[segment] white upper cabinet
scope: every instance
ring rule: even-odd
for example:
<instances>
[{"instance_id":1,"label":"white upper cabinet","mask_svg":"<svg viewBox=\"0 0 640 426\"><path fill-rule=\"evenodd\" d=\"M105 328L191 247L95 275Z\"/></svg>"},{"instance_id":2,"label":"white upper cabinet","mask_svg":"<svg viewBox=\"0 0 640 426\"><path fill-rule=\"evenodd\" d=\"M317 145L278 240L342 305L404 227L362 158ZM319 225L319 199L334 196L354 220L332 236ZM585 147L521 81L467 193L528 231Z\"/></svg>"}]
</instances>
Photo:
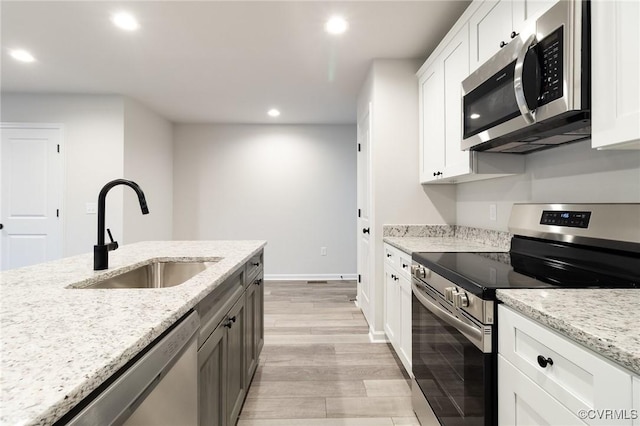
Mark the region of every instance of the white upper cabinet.
<instances>
[{"instance_id":1,"label":"white upper cabinet","mask_svg":"<svg viewBox=\"0 0 640 426\"><path fill-rule=\"evenodd\" d=\"M470 27L469 18L476 16L484 4L478 9L478 3L473 3L463 15L418 72L419 82L420 126L420 183L455 183L497 177L524 172L524 157L511 154L480 153L461 150L462 132L462 82L470 73L470 60L478 55L470 41ZM509 5L509 21L512 19Z\"/></svg>"},{"instance_id":2,"label":"white upper cabinet","mask_svg":"<svg viewBox=\"0 0 640 426\"><path fill-rule=\"evenodd\" d=\"M461 83L469 74L469 28L466 24L449 43L442 54L442 61L444 76L445 146L444 151L444 169L450 175L459 175L469 173L470 169L469 153L461 150L462 130L462 88Z\"/></svg>"},{"instance_id":3,"label":"white upper cabinet","mask_svg":"<svg viewBox=\"0 0 640 426\"><path fill-rule=\"evenodd\" d=\"M632 149L640 149L640 25L640 1L612 1L598 0L591 2L592 14L591 42L592 56L592 148Z\"/></svg>"},{"instance_id":4,"label":"white upper cabinet","mask_svg":"<svg viewBox=\"0 0 640 426\"><path fill-rule=\"evenodd\" d=\"M419 81L420 139L420 181L425 182L436 178L438 170L444 169L444 120L445 116L443 107L444 103L444 92L442 63L438 61L425 70Z\"/></svg>"},{"instance_id":5,"label":"white upper cabinet","mask_svg":"<svg viewBox=\"0 0 640 426\"><path fill-rule=\"evenodd\" d=\"M471 31L470 35L471 45L471 71L475 70L489 59L498 51L501 49L501 43L508 43L510 39L510 34L513 30L512 11L512 2L509 0L502 0L498 1L485 1L471 18L469 22Z\"/></svg>"},{"instance_id":6,"label":"white upper cabinet","mask_svg":"<svg viewBox=\"0 0 640 426\"><path fill-rule=\"evenodd\" d=\"M527 32L525 21L532 22L559 0L488 0L483 2L478 9L469 20L471 48L471 57L470 70L474 71L489 59L512 39L512 35L518 34L523 31Z\"/></svg>"}]
</instances>

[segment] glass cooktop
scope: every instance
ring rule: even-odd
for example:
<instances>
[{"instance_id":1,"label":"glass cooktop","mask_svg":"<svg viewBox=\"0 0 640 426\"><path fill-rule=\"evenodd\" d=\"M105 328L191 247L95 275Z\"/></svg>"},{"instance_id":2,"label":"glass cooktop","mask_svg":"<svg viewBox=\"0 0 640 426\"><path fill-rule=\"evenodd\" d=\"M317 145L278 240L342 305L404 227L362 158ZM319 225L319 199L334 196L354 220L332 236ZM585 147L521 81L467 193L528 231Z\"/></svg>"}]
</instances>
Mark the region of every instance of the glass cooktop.
<instances>
[{"instance_id":1,"label":"glass cooktop","mask_svg":"<svg viewBox=\"0 0 640 426\"><path fill-rule=\"evenodd\" d=\"M534 288L551 288L555 287L576 288L640 288L640 278L637 274L640 269L640 259L629 258L622 269L617 269L615 273L601 267L597 260L571 259L567 256L545 257L547 256L535 257L513 252L506 253L473 253L469 252L413 253L413 260L468 291L485 299L495 298L495 289Z\"/></svg>"}]
</instances>

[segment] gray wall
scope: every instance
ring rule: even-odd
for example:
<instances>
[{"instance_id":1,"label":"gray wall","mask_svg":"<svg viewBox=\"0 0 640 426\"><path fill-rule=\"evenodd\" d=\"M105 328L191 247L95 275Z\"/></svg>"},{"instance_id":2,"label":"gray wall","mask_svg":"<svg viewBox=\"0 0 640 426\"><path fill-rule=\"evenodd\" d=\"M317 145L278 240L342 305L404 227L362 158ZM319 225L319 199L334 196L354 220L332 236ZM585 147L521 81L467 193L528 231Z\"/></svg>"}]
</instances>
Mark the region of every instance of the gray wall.
<instances>
[{"instance_id":1,"label":"gray wall","mask_svg":"<svg viewBox=\"0 0 640 426\"><path fill-rule=\"evenodd\" d=\"M526 173L522 175L462 184L457 185L457 224L491 229L506 230L511 207L514 202L540 202L544 203L559 202L584 203L615 202L640 202L640 151L598 150L590 148L590 141L584 141L526 155ZM496 222L489 220L489 206L492 202L498 206Z\"/></svg>"},{"instance_id":2,"label":"gray wall","mask_svg":"<svg viewBox=\"0 0 640 426\"><path fill-rule=\"evenodd\" d=\"M173 204L173 124L136 101L125 99L124 106L124 176L138 183L144 191L150 211L148 215L141 215L138 198L133 191L126 189L124 193L123 242L128 243L149 240L172 240Z\"/></svg>"},{"instance_id":3,"label":"gray wall","mask_svg":"<svg viewBox=\"0 0 640 426\"><path fill-rule=\"evenodd\" d=\"M353 277L356 271L355 227L356 209L356 130L354 125L255 125L177 124L174 129L174 239L267 239L265 274L273 278L333 278L341 275ZM327 247L327 256L320 256L320 247Z\"/></svg>"},{"instance_id":4,"label":"gray wall","mask_svg":"<svg viewBox=\"0 0 640 426\"><path fill-rule=\"evenodd\" d=\"M121 96L102 95L35 94L3 93L1 99L1 112L0 121L26 123L59 123L63 125L63 152L65 165L64 204L61 211L64 224L64 257L92 251L97 238L97 214L86 214L86 203L96 203L99 191L106 182L118 178L126 178L136 180L146 193L151 214L142 217L136 195L128 189L115 188L110 191L107 198L106 221L116 240L121 244L144 240L171 239L173 200L172 177L172 124L141 104Z\"/></svg>"}]
</instances>

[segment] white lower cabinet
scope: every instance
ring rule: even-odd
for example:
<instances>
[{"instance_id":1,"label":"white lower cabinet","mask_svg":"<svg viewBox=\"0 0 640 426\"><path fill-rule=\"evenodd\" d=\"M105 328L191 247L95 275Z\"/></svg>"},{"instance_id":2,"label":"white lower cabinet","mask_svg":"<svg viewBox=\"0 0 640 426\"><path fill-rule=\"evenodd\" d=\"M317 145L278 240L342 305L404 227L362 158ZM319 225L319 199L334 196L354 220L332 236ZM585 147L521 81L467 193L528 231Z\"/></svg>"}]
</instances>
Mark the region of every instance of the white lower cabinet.
<instances>
[{"instance_id":1,"label":"white lower cabinet","mask_svg":"<svg viewBox=\"0 0 640 426\"><path fill-rule=\"evenodd\" d=\"M384 273L385 277L384 308L384 329L387 337L409 375L411 375L411 303L410 256L385 243Z\"/></svg>"},{"instance_id":2,"label":"white lower cabinet","mask_svg":"<svg viewBox=\"0 0 640 426\"><path fill-rule=\"evenodd\" d=\"M633 401L632 406L634 411L632 412L634 418L632 424L635 426L640 426L640 377L633 377L633 392L632 390Z\"/></svg>"},{"instance_id":3,"label":"white lower cabinet","mask_svg":"<svg viewBox=\"0 0 640 426\"><path fill-rule=\"evenodd\" d=\"M500 304L498 308L498 419L500 425L560 424L565 425L633 425L632 400L640 398L640 394L634 394L632 373L556 332Z\"/></svg>"}]
</instances>

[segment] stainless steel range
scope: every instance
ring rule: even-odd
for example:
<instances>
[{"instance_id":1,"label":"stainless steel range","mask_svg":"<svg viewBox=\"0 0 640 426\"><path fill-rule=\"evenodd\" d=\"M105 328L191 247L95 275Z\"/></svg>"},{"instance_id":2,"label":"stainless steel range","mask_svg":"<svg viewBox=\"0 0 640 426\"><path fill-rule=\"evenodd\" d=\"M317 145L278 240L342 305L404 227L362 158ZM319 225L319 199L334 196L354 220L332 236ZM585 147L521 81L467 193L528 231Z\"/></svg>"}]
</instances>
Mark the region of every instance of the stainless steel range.
<instances>
[{"instance_id":1,"label":"stainless steel range","mask_svg":"<svg viewBox=\"0 0 640 426\"><path fill-rule=\"evenodd\" d=\"M640 204L518 204L513 207L508 228L513 235L509 253L473 253L467 252L413 253L412 307L413 369L413 407L422 425L497 425L497 309L496 289L533 288L640 288Z\"/></svg>"}]
</instances>

